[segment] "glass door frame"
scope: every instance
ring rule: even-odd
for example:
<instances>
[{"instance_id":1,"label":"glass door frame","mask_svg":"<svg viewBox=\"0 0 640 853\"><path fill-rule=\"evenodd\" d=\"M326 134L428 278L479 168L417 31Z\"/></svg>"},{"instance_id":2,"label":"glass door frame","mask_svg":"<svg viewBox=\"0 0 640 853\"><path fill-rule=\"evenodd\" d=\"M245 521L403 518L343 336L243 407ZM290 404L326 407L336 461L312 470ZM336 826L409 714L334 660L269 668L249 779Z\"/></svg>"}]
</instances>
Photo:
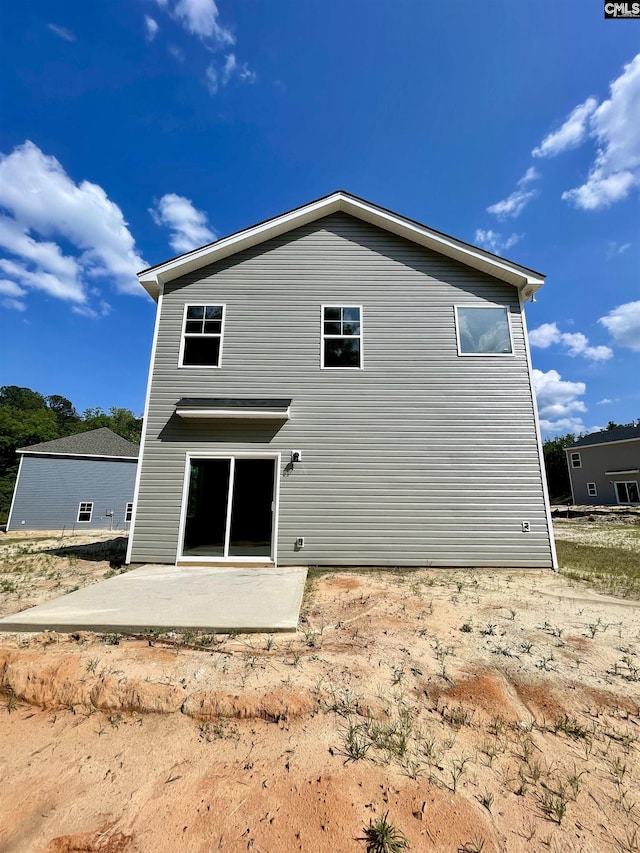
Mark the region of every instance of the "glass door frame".
<instances>
[{"instance_id":1,"label":"glass door frame","mask_svg":"<svg viewBox=\"0 0 640 853\"><path fill-rule=\"evenodd\" d=\"M277 566L277 544L279 513L280 481L281 453L241 452L218 453L214 452L194 452L186 453L183 481L183 488L176 559L176 563L272 563ZM196 556L184 553L184 543L192 460L204 460L211 459L230 460L229 486L227 500L227 515L225 525L225 540L224 551L228 552L231 521L231 507L233 496L233 478L236 459L274 460L274 483L272 503L273 507L271 536L272 540L270 557L208 556Z\"/></svg>"}]
</instances>

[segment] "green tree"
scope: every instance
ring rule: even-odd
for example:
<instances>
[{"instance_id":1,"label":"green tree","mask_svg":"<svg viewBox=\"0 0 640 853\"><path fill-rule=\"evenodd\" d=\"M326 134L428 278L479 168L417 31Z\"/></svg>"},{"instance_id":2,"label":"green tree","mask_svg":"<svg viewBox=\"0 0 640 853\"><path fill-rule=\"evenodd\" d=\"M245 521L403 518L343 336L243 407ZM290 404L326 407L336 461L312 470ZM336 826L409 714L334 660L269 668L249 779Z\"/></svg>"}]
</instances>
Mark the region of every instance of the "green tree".
<instances>
[{"instance_id":1,"label":"green tree","mask_svg":"<svg viewBox=\"0 0 640 853\"><path fill-rule=\"evenodd\" d=\"M571 489L568 469L566 459L565 448L576 441L576 437L573 433L546 440L543 444L543 448L548 489L551 501L557 502L571 500Z\"/></svg>"}]
</instances>

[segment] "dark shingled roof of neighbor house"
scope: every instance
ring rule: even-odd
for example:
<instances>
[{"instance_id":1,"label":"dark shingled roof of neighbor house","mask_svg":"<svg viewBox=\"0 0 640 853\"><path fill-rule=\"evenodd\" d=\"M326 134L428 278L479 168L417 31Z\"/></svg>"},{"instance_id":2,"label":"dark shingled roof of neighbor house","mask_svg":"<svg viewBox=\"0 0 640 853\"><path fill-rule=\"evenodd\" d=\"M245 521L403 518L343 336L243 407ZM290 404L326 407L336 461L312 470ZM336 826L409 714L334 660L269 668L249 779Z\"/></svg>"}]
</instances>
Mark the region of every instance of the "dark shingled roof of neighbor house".
<instances>
[{"instance_id":1,"label":"dark shingled roof of neighbor house","mask_svg":"<svg viewBox=\"0 0 640 853\"><path fill-rule=\"evenodd\" d=\"M640 425L635 426L622 426L597 432L584 436L565 449L569 450L575 448L627 440L634 439L640 439Z\"/></svg>"},{"instance_id":2,"label":"dark shingled roof of neighbor house","mask_svg":"<svg viewBox=\"0 0 640 853\"><path fill-rule=\"evenodd\" d=\"M17 453L25 453L82 456L111 457L138 459L139 453L139 446L121 437L107 427L97 429L17 449Z\"/></svg>"}]
</instances>

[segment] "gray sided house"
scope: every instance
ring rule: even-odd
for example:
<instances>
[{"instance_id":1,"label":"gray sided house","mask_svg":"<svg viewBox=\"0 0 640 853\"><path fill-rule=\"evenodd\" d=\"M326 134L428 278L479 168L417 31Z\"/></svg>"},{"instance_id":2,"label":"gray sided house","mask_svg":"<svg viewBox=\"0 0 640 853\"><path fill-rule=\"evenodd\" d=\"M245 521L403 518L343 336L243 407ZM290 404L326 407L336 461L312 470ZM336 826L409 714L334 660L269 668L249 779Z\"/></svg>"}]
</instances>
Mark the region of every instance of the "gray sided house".
<instances>
[{"instance_id":1,"label":"gray sided house","mask_svg":"<svg viewBox=\"0 0 640 853\"><path fill-rule=\"evenodd\" d=\"M336 193L141 272L139 279L158 304L128 561L181 564L231 562L323 565L551 567L555 563L522 306L544 282L539 274L343 192Z\"/></svg>"},{"instance_id":2,"label":"gray sided house","mask_svg":"<svg viewBox=\"0 0 640 853\"><path fill-rule=\"evenodd\" d=\"M583 505L640 505L640 425L635 426L623 426L586 435L573 444L565 448L574 504Z\"/></svg>"},{"instance_id":3,"label":"gray sided house","mask_svg":"<svg viewBox=\"0 0 640 853\"><path fill-rule=\"evenodd\" d=\"M6 530L72 530L101 529L128 530L131 520L139 447L119 436L106 427L19 449L20 463Z\"/></svg>"}]
</instances>

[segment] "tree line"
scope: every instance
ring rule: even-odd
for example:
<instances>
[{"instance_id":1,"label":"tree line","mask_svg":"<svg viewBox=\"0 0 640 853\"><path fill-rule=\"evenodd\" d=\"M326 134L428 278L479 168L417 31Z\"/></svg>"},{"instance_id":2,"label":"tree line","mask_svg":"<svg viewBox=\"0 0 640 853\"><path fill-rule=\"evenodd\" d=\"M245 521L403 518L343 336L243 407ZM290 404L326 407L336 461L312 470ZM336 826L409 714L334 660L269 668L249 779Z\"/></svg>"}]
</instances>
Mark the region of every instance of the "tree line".
<instances>
[{"instance_id":1,"label":"tree line","mask_svg":"<svg viewBox=\"0 0 640 853\"><path fill-rule=\"evenodd\" d=\"M16 449L99 428L106 427L131 442L140 443L142 419L135 416L133 412L125 408L111 407L107 413L100 407L86 409L81 415L66 397L59 395L46 396L25 387L10 385L0 387L0 522L6 521L10 507L18 466Z\"/></svg>"}]
</instances>

